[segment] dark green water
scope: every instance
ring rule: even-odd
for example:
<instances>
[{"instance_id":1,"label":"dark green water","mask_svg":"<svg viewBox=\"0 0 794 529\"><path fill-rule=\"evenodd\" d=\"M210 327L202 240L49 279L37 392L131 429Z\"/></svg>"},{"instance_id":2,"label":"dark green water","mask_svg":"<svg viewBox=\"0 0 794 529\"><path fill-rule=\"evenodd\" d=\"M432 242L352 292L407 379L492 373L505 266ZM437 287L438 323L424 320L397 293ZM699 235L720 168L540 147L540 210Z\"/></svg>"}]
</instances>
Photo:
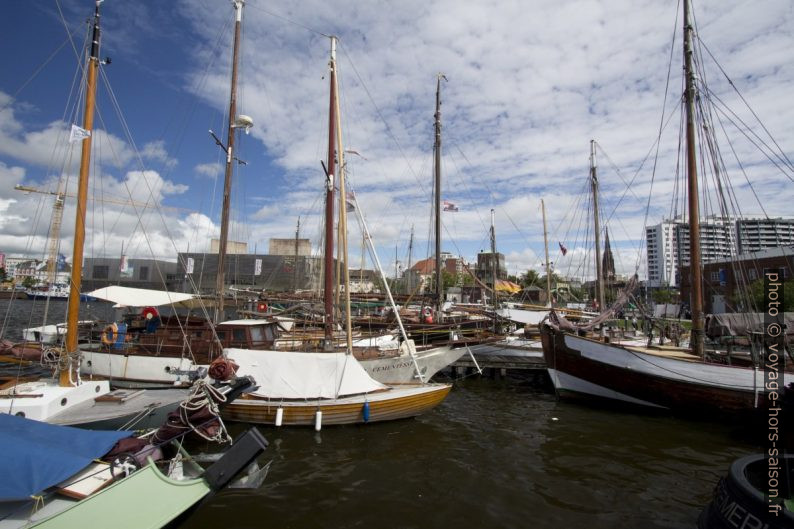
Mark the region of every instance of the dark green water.
<instances>
[{"instance_id":1,"label":"dark green water","mask_svg":"<svg viewBox=\"0 0 794 529\"><path fill-rule=\"evenodd\" d=\"M447 400L433 412L412 420L362 426L327 428L318 434L312 429L261 429L271 444L265 460L274 460L264 486L256 492L224 491L183 524L185 528L217 527L256 528L272 525L281 528L354 527L405 528L537 528L694 527L701 508L708 502L715 485L733 459L754 450L754 446L732 426L596 409L557 401L547 387L513 378L501 380L473 377L457 382Z\"/></svg>"},{"instance_id":2,"label":"dark green water","mask_svg":"<svg viewBox=\"0 0 794 529\"><path fill-rule=\"evenodd\" d=\"M692 528L717 482L733 459L757 450L752 431L735 424L714 423L604 409L557 401L549 386L515 377L499 380L471 377L456 381L450 395L436 410L415 419L361 426L329 427L317 434L313 429L260 428L270 444L262 462L273 461L263 488L256 491L226 491L213 498L183 524L183 528L274 528L283 529L326 528L536 528ZM6 321L5 338L19 339L19 329L29 324L33 307L35 325L41 325L41 302L15 302ZM112 317L109 304L98 303L81 312L81 318L92 316ZM65 302L56 302L50 310L49 323L64 321ZM7 315L8 300L0 300L0 314ZM245 426L229 424L232 433L241 431Z\"/></svg>"}]
</instances>

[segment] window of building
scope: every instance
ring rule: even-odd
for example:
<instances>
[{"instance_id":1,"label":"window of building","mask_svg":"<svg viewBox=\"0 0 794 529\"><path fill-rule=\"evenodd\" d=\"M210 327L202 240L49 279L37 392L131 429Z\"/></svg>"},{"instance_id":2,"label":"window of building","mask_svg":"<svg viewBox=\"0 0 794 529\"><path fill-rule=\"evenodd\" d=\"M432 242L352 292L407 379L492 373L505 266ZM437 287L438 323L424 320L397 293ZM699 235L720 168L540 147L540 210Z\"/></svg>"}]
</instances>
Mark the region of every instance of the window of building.
<instances>
[{"instance_id":1,"label":"window of building","mask_svg":"<svg viewBox=\"0 0 794 529\"><path fill-rule=\"evenodd\" d=\"M149 267L147 266L141 266L139 269L139 279L143 281L147 281L149 278Z\"/></svg>"},{"instance_id":2,"label":"window of building","mask_svg":"<svg viewBox=\"0 0 794 529\"><path fill-rule=\"evenodd\" d=\"M95 265L93 268L93 279L109 279L109 265Z\"/></svg>"},{"instance_id":3,"label":"window of building","mask_svg":"<svg viewBox=\"0 0 794 529\"><path fill-rule=\"evenodd\" d=\"M751 281L753 281L757 279L757 272L755 268L750 268L748 271L748 279Z\"/></svg>"}]
</instances>

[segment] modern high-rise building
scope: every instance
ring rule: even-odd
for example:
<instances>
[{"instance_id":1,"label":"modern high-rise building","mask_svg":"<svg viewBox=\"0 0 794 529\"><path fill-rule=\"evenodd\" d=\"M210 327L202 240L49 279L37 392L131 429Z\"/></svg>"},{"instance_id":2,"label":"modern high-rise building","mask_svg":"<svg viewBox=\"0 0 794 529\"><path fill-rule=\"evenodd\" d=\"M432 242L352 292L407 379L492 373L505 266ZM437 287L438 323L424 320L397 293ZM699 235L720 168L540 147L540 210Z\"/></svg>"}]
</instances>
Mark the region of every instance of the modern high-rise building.
<instances>
[{"instance_id":1,"label":"modern high-rise building","mask_svg":"<svg viewBox=\"0 0 794 529\"><path fill-rule=\"evenodd\" d=\"M730 259L742 254L790 245L794 245L794 217L769 218L757 216L739 219L708 216L700 223L701 251L701 262L705 264ZM666 219L659 224L646 228L646 241L648 280L648 286L652 288L667 286L679 287L681 283L679 271L682 267L688 267L690 263L690 247L689 226L680 216L673 219Z\"/></svg>"},{"instance_id":2,"label":"modern high-rise building","mask_svg":"<svg viewBox=\"0 0 794 529\"><path fill-rule=\"evenodd\" d=\"M794 245L794 217L778 217L776 218L755 218L738 220L736 226L739 253L743 254L777 247Z\"/></svg>"}]
</instances>

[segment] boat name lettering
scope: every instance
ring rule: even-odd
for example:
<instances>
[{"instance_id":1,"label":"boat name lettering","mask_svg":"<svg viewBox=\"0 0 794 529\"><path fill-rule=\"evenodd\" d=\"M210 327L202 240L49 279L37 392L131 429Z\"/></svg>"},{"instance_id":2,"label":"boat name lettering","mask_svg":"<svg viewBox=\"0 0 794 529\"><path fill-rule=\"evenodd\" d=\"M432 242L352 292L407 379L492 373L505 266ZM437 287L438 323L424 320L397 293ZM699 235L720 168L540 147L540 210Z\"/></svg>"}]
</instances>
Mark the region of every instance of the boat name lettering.
<instances>
[{"instance_id":1,"label":"boat name lettering","mask_svg":"<svg viewBox=\"0 0 794 529\"><path fill-rule=\"evenodd\" d=\"M372 372L377 372L410 367L412 366L412 363L408 361L397 364L390 365L384 366L377 366L372 369Z\"/></svg>"}]
</instances>

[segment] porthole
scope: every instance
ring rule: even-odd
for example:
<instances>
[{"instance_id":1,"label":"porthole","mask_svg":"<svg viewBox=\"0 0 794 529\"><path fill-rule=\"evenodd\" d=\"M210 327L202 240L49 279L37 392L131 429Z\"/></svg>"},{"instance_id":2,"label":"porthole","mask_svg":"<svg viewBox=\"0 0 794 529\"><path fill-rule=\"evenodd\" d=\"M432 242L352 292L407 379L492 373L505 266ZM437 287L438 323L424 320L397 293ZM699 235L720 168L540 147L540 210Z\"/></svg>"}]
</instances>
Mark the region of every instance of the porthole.
<instances>
[{"instance_id":1,"label":"porthole","mask_svg":"<svg viewBox=\"0 0 794 529\"><path fill-rule=\"evenodd\" d=\"M99 386L98 384L95 388L95 392L98 393L100 392L101 388L100 384Z\"/></svg>"},{"instance_id":2,"label":"porthole","mask_svg":"<svg viewBox=\"0 0 794 529\"><path fill-rule=\"evenodd\" d=\"M15 414L15 416L22 417L24 418L26 416L24 412L20 411Z\"/></svg>"},{"instance_id":3,"label":"porthole","mask_svg":"<svg viewBox=\"0 0 794 529\"><path fill-rule=\"evenodd\" d=\"M67 398L62 398L60 404L62 405L60 406L65 406L67 403Z\"/></svg>"}]
</instances>

